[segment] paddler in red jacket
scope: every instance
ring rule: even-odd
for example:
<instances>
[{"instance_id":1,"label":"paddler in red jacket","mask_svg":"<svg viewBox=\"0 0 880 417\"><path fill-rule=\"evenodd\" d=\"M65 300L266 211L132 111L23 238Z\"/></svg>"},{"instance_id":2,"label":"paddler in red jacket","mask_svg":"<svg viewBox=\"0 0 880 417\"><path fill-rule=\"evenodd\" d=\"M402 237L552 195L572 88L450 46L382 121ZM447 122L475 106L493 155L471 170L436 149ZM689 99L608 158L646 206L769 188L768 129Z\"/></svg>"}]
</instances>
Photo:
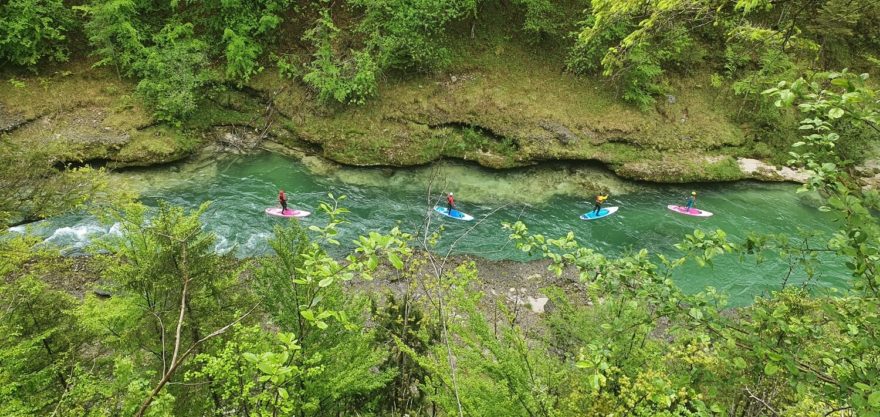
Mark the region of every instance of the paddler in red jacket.
<instances>
[{"instance_id":1,"label":"paddler in red jacket","mask_svg":"<svg viewBox=\"0 0 880 417\"><path fill-rule=\"evenodd\" d=\"M278 197L280 203L282 207L281 215L282 214L286 214L287 210L288 210L287 205L287 199L285 193L283 189L282 188L279 192Z\"/></svg>"},{"instance_id":2,"label":"paddler in red jacket","mask_svg":"<svg viewBox=\"0 0 880 417\"><path fill-rule=\"evenodd\" d=\"M455 203L454 199L453 194L452 192L449 192L447 196L448 214L452 215L455 208Z\"/></svg>"}]
</instances>

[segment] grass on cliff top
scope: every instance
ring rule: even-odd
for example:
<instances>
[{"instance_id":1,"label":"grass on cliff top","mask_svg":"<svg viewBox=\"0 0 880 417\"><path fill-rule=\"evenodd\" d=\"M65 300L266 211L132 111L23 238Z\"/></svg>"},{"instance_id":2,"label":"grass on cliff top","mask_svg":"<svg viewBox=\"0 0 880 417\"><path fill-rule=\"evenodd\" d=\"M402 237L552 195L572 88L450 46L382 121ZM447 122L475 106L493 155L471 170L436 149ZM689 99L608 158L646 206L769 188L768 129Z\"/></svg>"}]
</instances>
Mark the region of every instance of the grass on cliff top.
<instances>
[{"instance_id":1,"label":"grass on cliff top","mask_svg":"<svg viewBox=\"0 0 880 417\"><path fill-rule=\"evenodd\" d=\"M19 126L4 136L10 140L29 146L24 149L47 150L58 162L105 161L112 167L152 165L178 159L192 152L196 146L196 140L177 129L154 124L153 118L134 92L134 84L127 80L121 80L108 69L93 68L88 60L76 60L56 67L42 68L43 73L36 74L8 71L0 73L0 126Z\"/></svg>"},{"instance_id":2,"label":"grass on cliff top","mask_svg":"<svg viewBox=\"0 0 880 417\"><path fill-rule=\"evenodd\" d=\"M33 119L41 116L83 108L93 107L112 110L113 115L108 121L113 127L121 130L150 124L151 120L149 113L134 95L133 83L119 79L107 69L93 68L88 60L72 61L64 65L45 69L43 73L35 74L16 72L0 72L0 103L4 108L5 113L27 119Z\"/></svg>"}]
</instances>

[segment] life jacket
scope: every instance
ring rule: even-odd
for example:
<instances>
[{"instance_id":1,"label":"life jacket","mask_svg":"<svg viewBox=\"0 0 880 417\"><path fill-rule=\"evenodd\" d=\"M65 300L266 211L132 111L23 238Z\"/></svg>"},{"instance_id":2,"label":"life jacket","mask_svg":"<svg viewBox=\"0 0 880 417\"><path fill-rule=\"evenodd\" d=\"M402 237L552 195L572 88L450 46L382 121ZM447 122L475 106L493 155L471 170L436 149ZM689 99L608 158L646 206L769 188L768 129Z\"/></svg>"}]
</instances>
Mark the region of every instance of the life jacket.
<instances>
[{"instance_id":1,"label":"life jacket","mask_svg":"<svg viewBox=\"0 0 880 417\"><path fill-rule=\"evenodd\" d=\"M606 199L607 201L608 196L607 195L603 196L602 195L598 195L596 198L596 203L604 203Z\"/></svg>"},{"instance_id":2,"label":"life jacket","mask_svg":"<svg viewBox=\"0 0 880 417\"><path fill-rule=\"evenodd\" d=\"M454 199L452 195L448 195L447 198L447 202L450 204L454 204Z\"/></svg>"},{"instance_id":3,"label":"life jacket","mask_svg":"<svg viewBox=\"0 0 880 417\"><path fill-rule=\"evenodd\" d=\"M285 193L282 191L280 191L278 197L280 201L287 201Z\"/></svg>"}]
</instances>

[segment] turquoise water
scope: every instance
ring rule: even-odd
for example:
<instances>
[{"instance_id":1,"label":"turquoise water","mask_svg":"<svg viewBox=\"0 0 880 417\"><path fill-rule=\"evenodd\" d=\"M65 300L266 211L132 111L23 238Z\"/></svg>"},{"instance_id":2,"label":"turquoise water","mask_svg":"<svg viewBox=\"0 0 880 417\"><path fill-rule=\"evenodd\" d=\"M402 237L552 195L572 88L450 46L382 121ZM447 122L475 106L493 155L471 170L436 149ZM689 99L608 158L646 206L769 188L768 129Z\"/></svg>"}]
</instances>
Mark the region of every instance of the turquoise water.
<instances>
[{"instance_id":1,"label":"turquoise water","mask_svg":"<svg viewBox=\"0 0 880 417\"><path fill-rule=\"evenodd\" d=\"M534 232L556 237L573 230L579 242L611 256L642 248L675 255L672 245L697 228L726 230L733 241L746 236L748 232L797 234L803 229L828 235L833 229L828 215L817 210L815 201L794 194L796 185L749 182L682 186L655 185L622 181L601 168L582 165L557 165L498 172L462 163L443 163L412 169L368 168L341 168L311 157L299 160L267 152L254 155L212 157L178 166L114 174L114 186L139 190L144 203L154 206L160 198L175 204L193 208L207 200L214 202L203 217L208 229L218 234L217 249L247 256L265 253L273 226L287 220L264 215L264 208L275 205L278 188L286 189L291 207L316 213L302 221L306 224L323 224L326 219L317 212L319 202L328 200L327 193L347 196L342 205L350 210L340 239L344 244L371 230L386 231L395 226L411 232L422 231L427 218L432 231L441 225L446 228L438 249L444 251L455 241L455 251L491 259L527 260L526 256L509 243L500 223L521 220ZM685 291L698 291L710 285L727 292L735 304L746 303L755 295L778 288L788 266L772 259L760 265L749 262L742 266L734 257L718 261L713 268L699 268L690 263L679 272L675 280ZM101 225L91 216L83 214L57 217L31 226L31 230L75 253L97 236L115 232L116 227ZM841 260L827 256L819 269L819 276L812 285L815 289L846 287L846 273ZM577 217L592 208L592 195L600 189L612 192L607 206L620 206L619 212L602 220L582 221ZM442 191L454 191L460 209L476 217L474 222L455 221L432 212L433 204L442 202ZM682 204L692 189L699 193L698 207L716 213L712 218L695 218L667 211L666 204ZM798 283L805 279L804 271L796 270L789 282ZM512 282L525 277L510 277Z\"/></svg>"}]
</instances>

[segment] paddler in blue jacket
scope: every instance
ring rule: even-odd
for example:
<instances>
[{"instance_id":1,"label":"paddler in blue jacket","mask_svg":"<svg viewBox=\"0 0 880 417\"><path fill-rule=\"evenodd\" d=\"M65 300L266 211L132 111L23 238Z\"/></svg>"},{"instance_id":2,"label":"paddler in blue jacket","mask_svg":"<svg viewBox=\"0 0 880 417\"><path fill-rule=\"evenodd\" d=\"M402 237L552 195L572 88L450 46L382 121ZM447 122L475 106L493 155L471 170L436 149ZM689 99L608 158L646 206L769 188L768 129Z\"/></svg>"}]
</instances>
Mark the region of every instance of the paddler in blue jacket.
<instances>
[{"instance_id":1,"label":"paddler in blue jacket","mask_svg":"<svg viewBox=\"0 0 880 417\"><path fill-rule=\"evenodd\" d=\"M691 195L688 198L686 204L686 211L689 212L694 207L697 194L696 191L692 191Z\"/></svg>"}]
</instances>

